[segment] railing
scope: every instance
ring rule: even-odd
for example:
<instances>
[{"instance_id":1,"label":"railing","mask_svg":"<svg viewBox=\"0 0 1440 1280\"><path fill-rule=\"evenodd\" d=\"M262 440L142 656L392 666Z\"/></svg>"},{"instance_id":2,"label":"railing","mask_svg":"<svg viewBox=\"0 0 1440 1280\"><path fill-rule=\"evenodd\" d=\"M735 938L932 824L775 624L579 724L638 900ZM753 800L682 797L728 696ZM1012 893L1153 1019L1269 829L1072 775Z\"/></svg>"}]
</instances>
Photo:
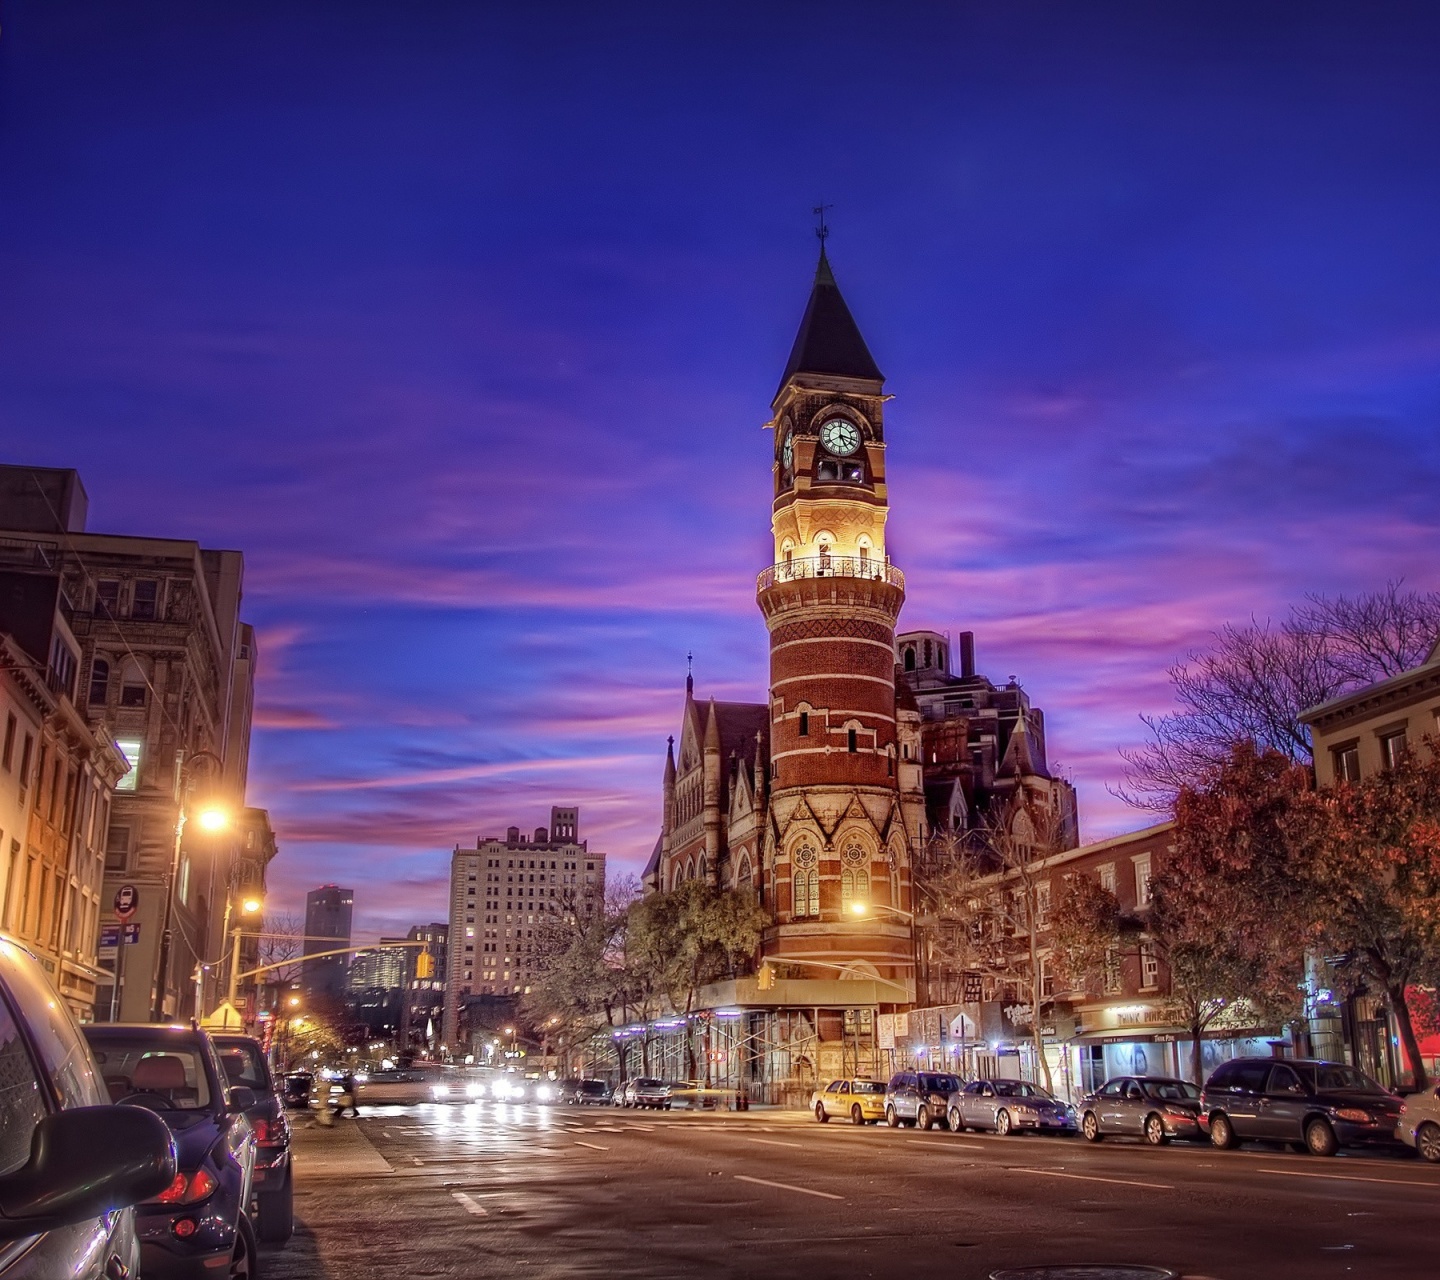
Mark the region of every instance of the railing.
<instances>
[{"instance_id":1,"label":"railing","mask_svg":"<svg viewBox=\"0 0 1440 1280\"><path fill-rule=\"evenodd\" d=\"M776 584L807 579L832 577L880 581L904 589L905 581L903 573L888 563L875 558L822 555L796 558L775 564L761 571L757 578L757 591L762 591Z\"/></svg>"}]
</instances>

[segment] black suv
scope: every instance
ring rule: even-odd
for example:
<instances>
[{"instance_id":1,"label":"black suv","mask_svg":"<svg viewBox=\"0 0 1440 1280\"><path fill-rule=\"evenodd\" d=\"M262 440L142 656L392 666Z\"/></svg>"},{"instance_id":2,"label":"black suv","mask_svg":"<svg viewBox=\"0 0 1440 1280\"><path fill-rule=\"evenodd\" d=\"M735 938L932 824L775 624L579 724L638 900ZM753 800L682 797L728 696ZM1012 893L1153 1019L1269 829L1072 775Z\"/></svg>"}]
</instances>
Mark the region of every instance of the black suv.
<instances>
[{"instance_id":1,"label":"black suv","mask_svg":"<svg viewBox=\"0 0 1440 1280\"><path fill-rule=\"evenodd\" d=\"M921 1071L896 1073L890 1080L886 1089L885 1106L886 1123L893 1128L905 1121L923 1130L929 1130L935 1123L946 1125L949 1097L961 1089L962 1082L954 1074Z\"/></svg>"},{"instance_id":2,"label":"black suv","mask_svg":"<svg viewBox=\"0 0 1440 1280\"><path fill-rule=\"evenodd\" d=\"M1289 1143L1318 1156L1333 1156L1341 1146L1373 1145L1400 1148L1394 1131L1402 1101L1368 1076L1345 1064L1313 1060L1280 1060L1268 1058L1238 1058L1221 1065L1208 1079L1201 1096L1200 1120L1215 1147L1232 1148L1245 1139Z\"/></svg>"},{"instance_id":3,"label":"black suv","mask_svg":"<svg viewBox=\"0 0 1440 1280\"><path fill-rule=\"evenodd\" d=\"M293 1181L291 1165L291 1128L261 1044L249 1036L218 1034L212 1036L229 1085L249 1087L256 1096L256 1104L245 1111L254 1133L256 1155L253 1183L257 1212L256 1229L262 1243L285 1243L293 1234Z\"/></svg>"}]
</instances>

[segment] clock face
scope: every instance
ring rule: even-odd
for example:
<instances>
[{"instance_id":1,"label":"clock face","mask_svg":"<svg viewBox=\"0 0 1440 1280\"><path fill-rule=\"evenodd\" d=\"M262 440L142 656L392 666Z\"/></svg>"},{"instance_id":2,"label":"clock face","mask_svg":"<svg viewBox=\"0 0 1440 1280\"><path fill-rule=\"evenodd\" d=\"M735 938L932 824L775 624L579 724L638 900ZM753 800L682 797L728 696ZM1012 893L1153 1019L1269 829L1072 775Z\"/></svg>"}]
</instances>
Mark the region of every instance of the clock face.
<instances>
[{"instance_id":1,"label":"clock face","mask_svg":"<svg viewBox=\"0 0 1440 1280\"><path fill-rule=\"evenodd\" d=\"M791 468L793 461L793 436L787 432L782 445L781 457L783 466L787 471Z\"/></svg>"},{"instance_id":2,"label":"clock face","mask_svg":"<svg viewBox=\"0 0 1440 1280\"><path fill-rule=\"evenodd\" d=\"M833 419L822 426L820 432L820 442L827 451L836 456L849 456L857 451L861 442L861 433L853 423L843 419Z\"/></svg>"}]
</instances>

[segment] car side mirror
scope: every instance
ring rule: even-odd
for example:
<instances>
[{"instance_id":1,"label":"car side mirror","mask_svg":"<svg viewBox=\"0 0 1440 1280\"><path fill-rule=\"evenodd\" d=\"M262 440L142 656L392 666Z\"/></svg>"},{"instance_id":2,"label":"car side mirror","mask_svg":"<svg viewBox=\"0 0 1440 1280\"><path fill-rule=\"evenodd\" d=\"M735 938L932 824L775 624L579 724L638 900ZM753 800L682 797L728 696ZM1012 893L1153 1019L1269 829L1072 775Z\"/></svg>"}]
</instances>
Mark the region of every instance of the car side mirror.
<instances>
[{"instance_id":1,"label":"car side mirror","mask_svg":"<svg viewBox=\"0 0 1440 1280\"><path fill-rule=\"evenodd\" d=\"M164 1121L152 1111L137 1107L113 1105L71 1109L48 1115L34 1129L29 1163L0 1180L0 1238L16 1238L73 1225L157 1196L171 1184L177 1171L174 1141Z\"/></svg>"},{"instance_id":2,"label":"car side mirror","mask_svg":"<svg viewBox=\"0 0 1440 1280\"><path fill-rule=\"evenodd\" d=\"M234 1086L227 1091L227 1110L233 1112L243 1112L257 1105L257 1097L253 1089L247 1086Z\"/></svg>"}]
</instances>

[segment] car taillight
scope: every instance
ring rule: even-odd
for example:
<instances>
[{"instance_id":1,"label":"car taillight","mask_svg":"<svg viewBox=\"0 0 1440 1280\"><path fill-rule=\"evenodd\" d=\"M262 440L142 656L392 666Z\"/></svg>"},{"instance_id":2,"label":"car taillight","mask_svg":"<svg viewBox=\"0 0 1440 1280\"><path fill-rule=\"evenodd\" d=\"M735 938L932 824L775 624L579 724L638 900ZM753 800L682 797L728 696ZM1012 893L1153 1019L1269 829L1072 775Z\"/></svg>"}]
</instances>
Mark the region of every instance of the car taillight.
<instances>
[{"instance_id":1,"label":"car taillight","mask_svg":"<svg viewBox=\"0 0 1440 1280\"><path fill-rule=\"evenodd\" d=\"M1371 1123L1372 1117L1367 1111L1351 1108L1341 1108L1334 1113L1338 1119L1359 1123Z\"/></svg>"},{"instance_id":2,"label":"car taillight","mask_svg":"<svg viewBox=\"0 0 1440 1280\"><path fill-rule=\"evenodd\" d=\"M265 1119L259 1119L252 1122L252 1126L255 1140L258 1144L265 1145L271 1140L272 1123Z\"/></svg>"},{"instance_id":3,"label":"car taillight","mask_svg":"<svg viewBox=\"0 0 1440 1280\"><path fill-rule=\"evenodd\" d=\"M165 1204L193 1204L210 1196L216 1189L216 1180L208 1171L203 1168L190 1173L179 1172L168 1188L156 1198L156 1203Z\"/></svg>"}]
</instances>

